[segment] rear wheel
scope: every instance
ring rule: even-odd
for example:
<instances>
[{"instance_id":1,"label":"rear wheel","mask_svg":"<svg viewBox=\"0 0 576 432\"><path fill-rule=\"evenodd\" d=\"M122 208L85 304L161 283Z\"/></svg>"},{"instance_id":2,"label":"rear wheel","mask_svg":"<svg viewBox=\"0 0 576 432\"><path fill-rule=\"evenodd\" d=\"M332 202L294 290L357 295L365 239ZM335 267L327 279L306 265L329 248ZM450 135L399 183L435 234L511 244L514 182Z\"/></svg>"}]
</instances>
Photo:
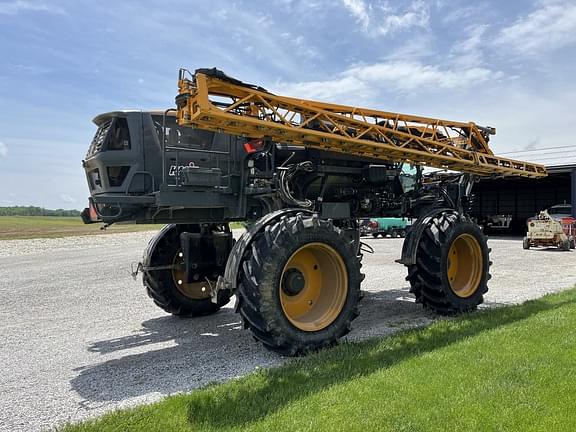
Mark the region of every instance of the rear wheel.
<instances>
[{"instance_id":1,"label":"rear wheel","mask_svg":"<svg viewBox=\"0 0 576 432\"><path fill-rule=\"evenodd\" d=\"M357 304L360 296L360 262L354 242L347 240L342 231L330 221L321 220L316 216L299 215L273 222L261 233L256 236L241 268L238 295L240 312L246 327L251 330L255 338L263 343L266 348L284 355L297 355L331 345L350 331L351 321L358 316Z\"/></svg>"},{"instance_id":2,"label":"rear wheel","mask_svg":"<svg viewBox=\"0 0 576 432\"><path fill-rule=\"evenodd\" d=\"M416 264L408 266L408 275L407 279L411 285L411 291L416 297L417 302L434 311L441 314L453 314L475 310L483 301L483 295L488 291L487 282L490 278L489 269L490 264L489 255L486 239L479 227L469 220L452 213L445 212L436 217L432 218L421 238L417 248Z\"/></svg>"},{"instance_id":3,"label":"rear wheel","mask_svg":"<svg viewBox=\"0 0 576 432\"><path fill-rule=\"evenodd\" d=\"M215 313L230 300L230 296L224 291L220 291L217 304L211 301L210 290L210 285L216 282L218 275L223 274L225 262L219 263L213 262L197 264L191 283L186 283L184 257L181 249L180 234L184 232L200 233L200 225L166 225L150 243L145 253L143 277L143 282L148 294L153 300L155 304L167 312L178 316L200 316ZM213 229L217 231L225 231L227 227L214 225Z\"/></svg>"},{"instance_id":4,"label":"rear wheel","mask_svg":"<svg viewBox=\"0 0 576 432\"><path fill-rule=\"evenodd\" d=\"M523 240L523 249L527 250L530 249L530 239L528 237L524 237Z\"/></svg>"},{"instance_id":5,"label":"rear wheel","mask_svg":"<svg viewBox=\"0 0 576 432\"><path fill-rule=\"evenodd\" d=\"M561 249L564 251L569 251L571 247L570 240L568 239L566 239L562 241L561 245Z\"/></svg>"}]
</instances>

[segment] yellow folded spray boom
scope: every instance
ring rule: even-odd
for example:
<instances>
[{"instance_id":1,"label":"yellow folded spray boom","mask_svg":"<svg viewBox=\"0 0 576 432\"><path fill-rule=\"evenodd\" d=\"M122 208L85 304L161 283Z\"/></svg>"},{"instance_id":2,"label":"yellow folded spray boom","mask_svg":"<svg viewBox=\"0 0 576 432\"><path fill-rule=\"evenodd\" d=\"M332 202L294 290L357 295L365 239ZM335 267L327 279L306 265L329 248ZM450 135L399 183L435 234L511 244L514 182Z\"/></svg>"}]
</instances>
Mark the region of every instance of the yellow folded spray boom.
<instances>
[{"instance_id":1,"label":"yellow folded spray boom","mask_svg":"<svg viewBox=\"0 0 576 432\"><path fill-rule=\"evenodd\" d=\"M320 102L275 95L262 88L235 80L214 69L202 69L193 74L181 68L179 79L179 94L176 100L178 108L178 122L180 126L191 126L213 131L255 138L268 138L275 141L295 144L328 151L395 162L404 162L486 176L493 175L511 175L532 178L545 177L547 173L544 166L500 157L493 154L488 145L490 135L495 133L495 129L481 127L472 122L465 123Z\"/></svg>"}]
</instances>

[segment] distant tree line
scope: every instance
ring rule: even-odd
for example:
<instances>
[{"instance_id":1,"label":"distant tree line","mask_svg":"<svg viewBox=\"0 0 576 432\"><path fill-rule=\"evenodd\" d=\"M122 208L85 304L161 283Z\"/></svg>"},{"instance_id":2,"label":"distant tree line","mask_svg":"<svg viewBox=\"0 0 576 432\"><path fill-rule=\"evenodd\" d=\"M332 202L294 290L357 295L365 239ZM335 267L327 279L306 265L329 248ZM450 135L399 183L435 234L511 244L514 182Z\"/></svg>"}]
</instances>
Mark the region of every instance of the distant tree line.
<instances>
[{"instance_id":1,"label":"distant tree line","mask_svg":"<svg viewBox=\"0 0 576 432\"><path fill-rule=\"evenodd\" d=\"M57 209L55 210L32 206L13 206L11 207L0 207L0 216L47 216L70 217L79 217L81 212L77 210L73 210Z\"/></svg>"}]
</instances>

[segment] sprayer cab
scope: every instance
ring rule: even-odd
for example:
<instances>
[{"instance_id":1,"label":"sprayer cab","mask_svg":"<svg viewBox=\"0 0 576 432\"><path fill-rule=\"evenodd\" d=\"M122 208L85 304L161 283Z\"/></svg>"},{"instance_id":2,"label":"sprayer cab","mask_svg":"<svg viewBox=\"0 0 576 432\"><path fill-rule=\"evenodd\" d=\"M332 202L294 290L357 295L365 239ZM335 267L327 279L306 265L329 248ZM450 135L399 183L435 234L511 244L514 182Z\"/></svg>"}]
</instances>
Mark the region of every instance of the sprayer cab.
<instances>
[{"instance_id":1,"label":"sprayer cab","mask_svg":"<svg viewBox=\"0 0 576 432\"><path fill-rule=\"evenodd\" d=\"M200 129L182 128L177 125L174 112L115 111L99 115L93 120L97 129L82 165L85 171L90 192L89 207L83 211L84 223L104 222L108 224L129 221L137 223L167 223L190 218L191 208L197 208L195 214L202 220L220 219L238 217L237 213L224 210L233 203L236 207L237 200L214 200L214 191L223 194L237 190L237 183L240 176L240 163L246 152L244 148L245 139ZM183 195L177 192L188 192Z\"/></svg>"}]
</instances>

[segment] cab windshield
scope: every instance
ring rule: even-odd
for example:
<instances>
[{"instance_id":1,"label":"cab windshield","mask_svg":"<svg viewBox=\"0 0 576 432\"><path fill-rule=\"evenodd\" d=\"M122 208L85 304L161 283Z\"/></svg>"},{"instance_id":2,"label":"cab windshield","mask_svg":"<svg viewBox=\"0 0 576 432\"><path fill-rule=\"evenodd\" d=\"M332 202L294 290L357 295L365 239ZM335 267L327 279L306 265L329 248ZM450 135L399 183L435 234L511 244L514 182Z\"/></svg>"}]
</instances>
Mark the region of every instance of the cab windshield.
<instances>
[{"instance_id":1,"label":"cab windshield","mask_svg":"<svg viewBox=\"0 0 576 432\"><path fill-rule=\"evenodd\" d=\"M415 189L417 184L419 171L416 165L414 165L407 163L402 164L400 178L400 182L402 186L404 193L410 192Z\"/></svg>"}]
</instances>

